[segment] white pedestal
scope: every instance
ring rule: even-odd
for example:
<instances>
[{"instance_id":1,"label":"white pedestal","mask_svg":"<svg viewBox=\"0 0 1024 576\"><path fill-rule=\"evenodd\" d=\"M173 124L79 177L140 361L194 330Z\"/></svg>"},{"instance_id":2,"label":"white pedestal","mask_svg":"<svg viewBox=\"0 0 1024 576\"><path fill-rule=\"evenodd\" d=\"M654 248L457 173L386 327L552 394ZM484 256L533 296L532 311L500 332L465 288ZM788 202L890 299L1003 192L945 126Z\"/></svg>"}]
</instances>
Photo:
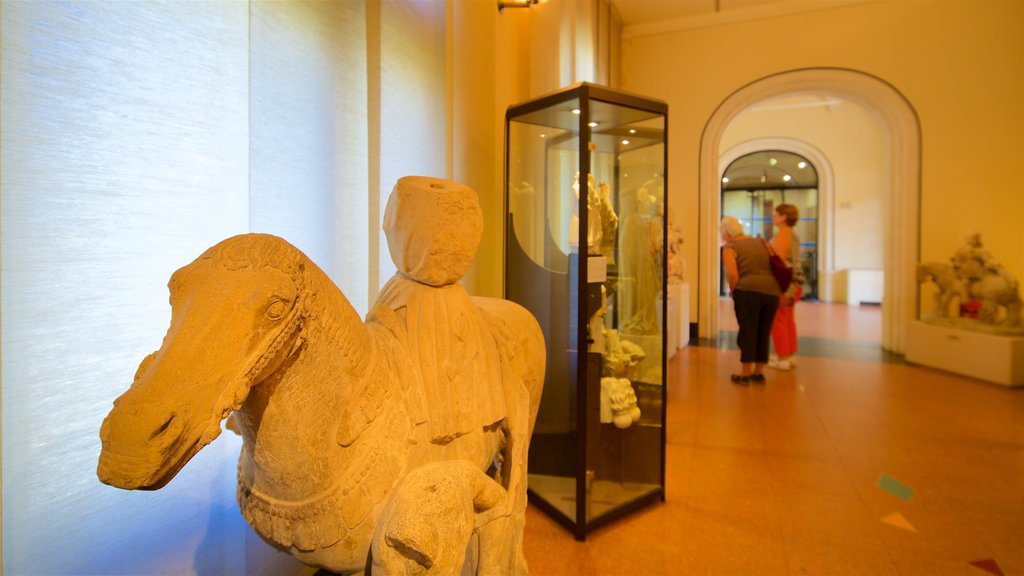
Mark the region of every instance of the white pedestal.
<instances>
[{"instance_id":1,"label":"white pedestal","mask_svg":"<svg viewBox=\"0 0 1024 576\"><path fill-rule=\"evenodd\" d=\"M676 327L676 323L675 318L679 316L679 298L671 286L666 291L669 295L669 330L665 340L668 347L665 352L671 361L676 355L676 349L679 347L677 343L679 339L679 331ZM665 324L662 319L662 298L657 298L657 325L658 329L662 329Z\"/></svg>"},{"instance_id":2,"label":"white pedestal","mask_svg":"<svg viewBox=\"0 0 1024 576\"><path fill-rule=\"evenodd\" d=\"M667 352L669 360L673 358L677 350L687 346L689 341L689 285L685 283L674 284L670 283L666 292L668 296L667 311L669 319L667 329ZM657 308L659 328L663 325L661 297L657 303Z\"/></svg>"},{"instance_id":3,"label":"white pedestal","mask_svg":"<svg viewBox=\"0 0 1024 576\"><path fill-rule=\"evenodd\" d=\"M906 336L906 361L919 364L1008 386L1024 386L1024 337L1000 336L934 325L919 321L910 321Z\"/></svg>"},{"instance_id":4,"label":"white pedestal","mask_svg":"<svg viewBox=\"0 0 1024 576\"><path fill-rule=\"evenodd\" d=\"M679 349L688 346L690 335L690 292L688 283L679 283L678 302L678 314L677 318L678 326L678 334L677 345Z\"/></svg>"}]
</instances>

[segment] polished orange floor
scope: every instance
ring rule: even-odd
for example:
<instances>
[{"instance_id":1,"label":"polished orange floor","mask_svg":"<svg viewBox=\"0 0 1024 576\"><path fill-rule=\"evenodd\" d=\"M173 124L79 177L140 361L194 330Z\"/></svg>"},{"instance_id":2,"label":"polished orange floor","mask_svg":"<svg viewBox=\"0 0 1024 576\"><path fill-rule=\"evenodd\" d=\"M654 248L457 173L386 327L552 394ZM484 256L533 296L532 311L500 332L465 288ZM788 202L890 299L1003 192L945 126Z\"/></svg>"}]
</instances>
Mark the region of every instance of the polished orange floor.
<instances>
[{"instance_id":1,"label":"polished orange floor","mask_svg":"<svg viewBox=\"0 0 1024 576\"><path fill-rule=\"evenodd\" d=\"M768 371L768 385L743 388L730 383L729 375L738 369L738 351L708 345L685 347L669 362L666 500L592 532L584 543L575 541L570 533L532 506L528 512L524 546L532 575L700 575L704 574L835 575L945 575L1024 574L1024 389L1013 389L899 362L865 361L839 354L798 355L798 366L790 372ZM808 341L836 342L817 350L842 350L842 346L875 346L880 332L878 310L800 303L798 321Z\"/></svg>"}]
</instances>

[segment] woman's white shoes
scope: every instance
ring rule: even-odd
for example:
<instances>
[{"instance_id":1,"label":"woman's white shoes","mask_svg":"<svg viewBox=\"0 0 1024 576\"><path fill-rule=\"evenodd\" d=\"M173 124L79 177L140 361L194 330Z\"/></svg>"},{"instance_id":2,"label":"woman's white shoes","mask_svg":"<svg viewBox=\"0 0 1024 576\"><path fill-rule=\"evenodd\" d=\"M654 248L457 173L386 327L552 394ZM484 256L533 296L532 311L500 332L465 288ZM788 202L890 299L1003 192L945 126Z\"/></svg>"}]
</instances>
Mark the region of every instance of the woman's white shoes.
<instances>
[{"instance_id":1,"label":"woman's white shoes","mask_svg":"<svg viewBox=\"0 0 1024 576\"><path fill-rule=\"evenodd\" d=\"M792 359L780 360L776 357L770 357L768 364L768 367L780 370L790 370L796 364Z\"/></svg>"}]
</instances>

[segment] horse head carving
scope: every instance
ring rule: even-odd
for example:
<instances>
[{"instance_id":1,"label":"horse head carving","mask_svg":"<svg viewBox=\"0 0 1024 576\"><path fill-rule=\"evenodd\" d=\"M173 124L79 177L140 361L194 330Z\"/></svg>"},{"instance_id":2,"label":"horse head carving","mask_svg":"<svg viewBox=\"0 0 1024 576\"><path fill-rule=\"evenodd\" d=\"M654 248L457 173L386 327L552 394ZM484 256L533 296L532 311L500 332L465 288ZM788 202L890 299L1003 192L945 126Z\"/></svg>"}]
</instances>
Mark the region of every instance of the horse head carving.
<instances>
[{"instance_id":1,"label":"horse head carving","mask_svg":"<svg viewBox=\"0 0 1024 576\"><path fill-rule=\"evenodd\" d=\"M114 407L100 430L104 447L98 469L101 481L124 488L158 489L167 483L199 450L219 436L221 421L244 404L251 387L279 368L299 348L299 326L303 316L302 307L304 257L282 239L265 235L248 235L231 238L206 251L192 263L173 274L168 285L172 310L171 323L162 347L142 360L130 389L114 402Z\"/></svg>"},{"instance_id":2,"label":"horse head carving","mask_svg":"<svg viewBox=\"0 0 1024 576\"><path fill-rule=\"evenodd\" d=\"M371 541L391 571L402 571L401 562L415 564L420 573L459 573L466 555L415 547L437 530L436 520L410 504L436 493L469 500L447 503L441 509L470 510L455 533L467 547L472 532L479 538L478 564L465 569L499 573L526 573L521 547L526 500L526 455L543 383L544 347L541 331L529 312L508 301L470 297L458 283L479 243L482 218L475 192L448 180L403 177L390 198L384 220L390 251L399 268L364 321L326 275L298 249L274 235L248 234L225 239L173 274L170 281L171 323L160 349L142 360L130 388L117 399L100 429L102 447L97 470L100 481L120 488L154 490L166 485L197 452L216 438L227 416L244 439L238 467L238 501L244 517L267 542L307 563L342 573L358 573L382 559L367 562Z\"/></svg>"}]
</instances>

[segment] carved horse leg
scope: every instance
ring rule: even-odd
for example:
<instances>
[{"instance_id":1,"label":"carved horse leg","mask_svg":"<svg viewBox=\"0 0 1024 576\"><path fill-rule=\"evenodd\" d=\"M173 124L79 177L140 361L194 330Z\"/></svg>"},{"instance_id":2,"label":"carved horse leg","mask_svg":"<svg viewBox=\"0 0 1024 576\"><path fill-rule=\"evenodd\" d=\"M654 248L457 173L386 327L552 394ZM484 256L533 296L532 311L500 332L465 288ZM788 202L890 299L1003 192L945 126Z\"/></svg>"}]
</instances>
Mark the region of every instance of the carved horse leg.
<instances>
[{"instance_id":1,"label":"carved horse leg","mask_svg":"<svg viewBox=\"0 0 1024 576\"><path fill-rule=\"evenodd\" d=\"M499 481L507 490L508 500L503 510L493 510L478 518L479 556L479 574L527 575L528 571L522 545L522 541L527 503L527 465L529 446L539 406L544 381L545 363L536 359L546 357L543 335L533 316L524 309L506 301L484 298L473 298L490 325L496 341L505 343L498 346L500 357L507 412L504 427L506 437ZM517 324L525 328L518 330L511 330L508 324Z\"/></svg>"}]
</instances>

